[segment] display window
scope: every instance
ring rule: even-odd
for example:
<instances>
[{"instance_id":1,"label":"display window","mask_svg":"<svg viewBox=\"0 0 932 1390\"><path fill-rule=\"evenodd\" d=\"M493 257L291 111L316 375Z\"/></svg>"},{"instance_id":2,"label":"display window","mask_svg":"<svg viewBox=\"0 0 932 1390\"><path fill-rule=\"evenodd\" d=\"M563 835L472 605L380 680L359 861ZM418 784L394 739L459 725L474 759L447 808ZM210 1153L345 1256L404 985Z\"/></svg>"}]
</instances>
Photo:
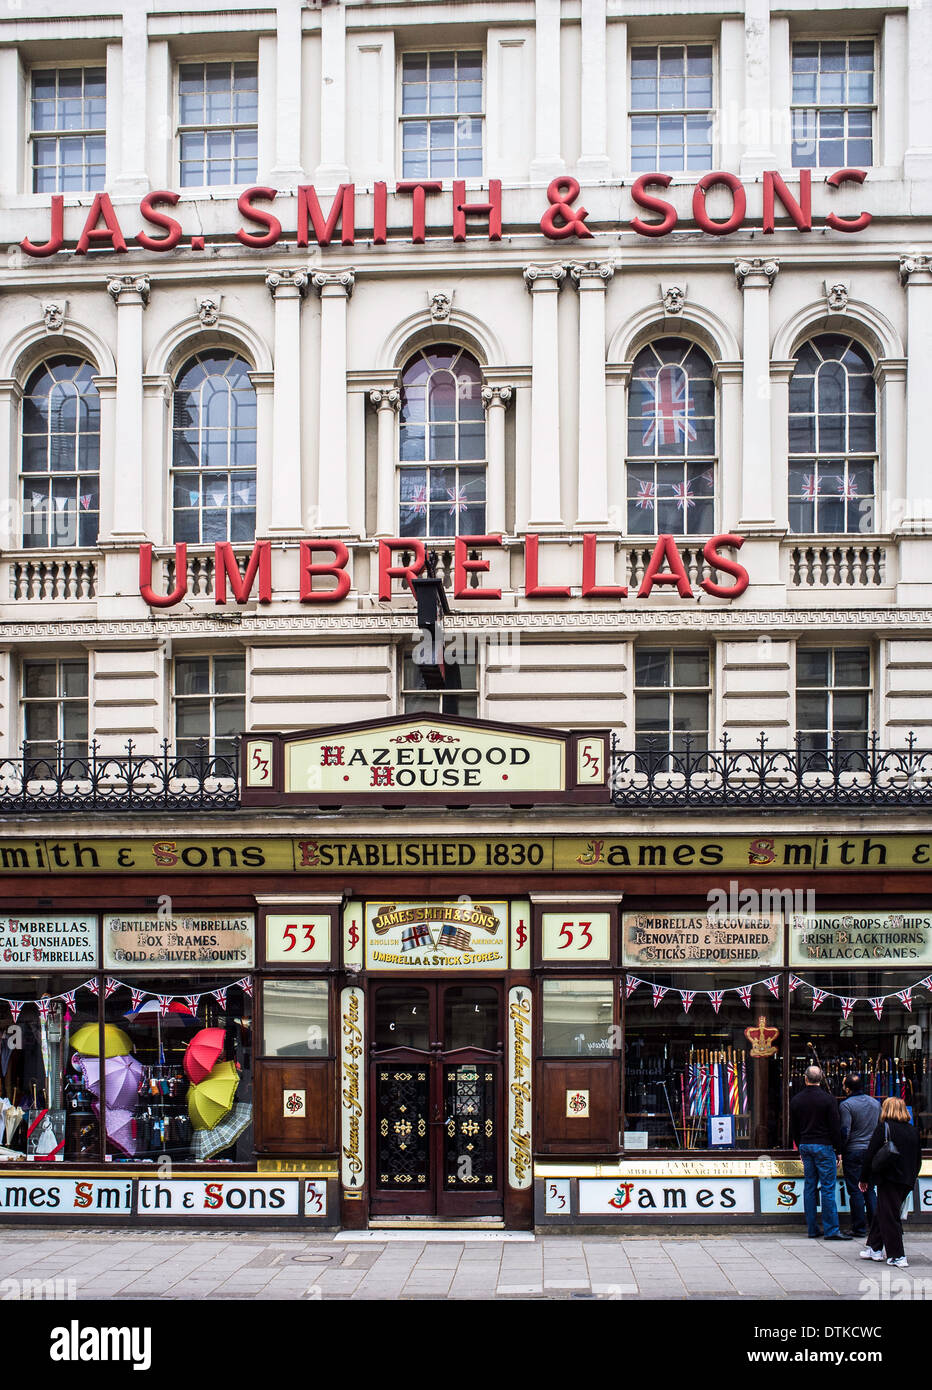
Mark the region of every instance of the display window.
<instances>
[{"instance_id":1,"label":"display window","mask_svg":"<svg viewBox=\"0 0 932 1390\"><path fill-rule=\"evenodd\" d=\"M105 1098L104 1121L107 1160L156 1162L166 1156L177 1162L250 1162L253 1154L252 1129L253 1094L251 981L239 981L226 986L186 978L184 995L178 995L178 978L147 976L143 980L120 982L105 1000ZM101 1065L96 1055L78 1057L76 1068L89 1086L93 1086Z\"/></svg>"},{"instance_id":2,"label":"display window","mask_svg":"<svg viewBox=\"0 0 932 1390\"><path fill-rule=\"evenodd\" d=\"M757 983L746 1004L739 991L755 983L754 977L693 970L653 975L650 984L628 976L632 988L624 1008L624 1147L685 1150L766 1148L778 1144L781 1120L779 1050L775 1048L767 1057L752 1057L747 1028L780 1031L783 1009L771 992Z\"/></svg>"},{"instance_id":3,"label":"display window","mask_svg":"<svg viewBox=\"0 0 932 1390\"><path fill-rule=\"evenodd\" d=\"M0 978L0 1008L0 1157L10 1160L26 1156L45 1161L95 1159L99 1158L99 1129L93 1094L70 1064L76 1044L89 1043L98 1026L98 1001L82 977L16 974Z\"/></svg>"},{"instance_id":4,"label":"display window","mask_svg":"<svg viewBox=\"0 0 932 1390\"><path fill-rule=\"evenodd\" d=\"M822 1067L826 1084L833 1094L843 1098L845 1077L855 1071L861 1074L864 1092L881 1100L892 1095L903 1098L920 1133L923 1148L932 1144L932 1067L930 1033L932 1026L932 981L916 983L916 972L862 971L854 972L822 972L809 983L801 982L791 995L788 1078L791 1097L804 1085L803 1075L808 1064Z\"/></svg>"},{"instance_id":5,"label":"display window","mask_svg":"<svg viewBox=\"0 0 932 1390\"><path fill-rule=\"evenodd\" d=\"M329 1052L329 985L327 980L275 980L265 980L262 986L262 1056L314 1060L326 1058Z\"/></svg>"},{"instance_id":6,"label":"display window","mask_svg":"<svg viewBox=\"0 0 932 1390\"><path fill-rule=\"evenodd\" d=\"M611 1058L616 1051L617 1037L614 1015L614 987L612 979L562 978L542 981L541 1005L542 1021L541 1051L544 1057L595 1058Z\"/></svg>"}]
</instances>

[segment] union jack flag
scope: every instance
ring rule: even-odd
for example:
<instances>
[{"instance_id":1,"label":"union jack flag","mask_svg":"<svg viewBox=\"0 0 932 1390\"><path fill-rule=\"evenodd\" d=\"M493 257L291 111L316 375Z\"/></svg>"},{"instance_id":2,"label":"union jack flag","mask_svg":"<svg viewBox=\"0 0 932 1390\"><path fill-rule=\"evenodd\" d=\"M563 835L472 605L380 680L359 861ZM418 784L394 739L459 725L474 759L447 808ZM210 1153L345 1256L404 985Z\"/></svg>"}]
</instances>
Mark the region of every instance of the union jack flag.
<instances>
[{"instance_id":1,"label":"union jack flag","mask_svg":"<svg viewBox=\"0 0 932 1390\"><path fill-rule=\"evenodd\" d=\"M854 1007L856 1000L852 998L842 997L841 1000L841 1004L843 1019L847 1020Z\"/></svg>"},{"instance_id":2,"label":"union jack flag","mask_svg":"<svg viewBox=\"0 0 932 1390\"><path fill-rule=\"evenodd\" d=\"M688 1013L691 1006L694 1001L696 991L692 990L679 990L683 1004L684 1012Z\"/></svg>"},{"instance_id":3,"label":"union jack flag","mask_svg":"<svg viewBox=\"0 0 932 1390\"><path fill-rule=\"evenodd\" d=\"M626 998L630 998L633 993L643 981L636 977L629 975L626 981L625 990Z\"/></svg>"},{"instance_id":4,"label":"union jack flag","mask_svg":"<svg viewBox=\"0 0 932 1390\"><path fill-rule=\"evenodd\" d=\"M907 988L897 992L897 996L907 1009L908 1011L912 1012L912 987Z\"/></svg>"},{"instance_id":5,"label":"union jack flag","mask_svg":"<svg viewBox=\"0 0 932 1390\"><path fill-rule=\"evenodd\" d=\"M433 940L429 929L424 925L416 925L405 928L402 934L401 943L401 948L403 952L414 950L422 946L433 946Z\"/></svg>"},{"instance_id":6,"label":"union jack flag","mask_svg":"<svg viewBox=\"0 0 932 1390\"><path fill-rule=\"evenodd\" d=\"M146 994L146 990L130 987L131 997L131 1012L137 1010L142 1003Z\"/></svg>"},{"instance_id":7,"label":"union jack flag","mask_svg":"<svg viewBox=\"0 0 932 1390\"><path fill-rule=\"evenodd\" d=\"M170 1007L173 997L165 995L157 995L159 1015L163 1017L167 1017L170 1011Z\"/></svg>"},{"instance_id":8,"label":"union jack flag","mask_svg":"<svg viewBox=\"0 0 932 1390\"><path fill-rule=\"evenodd\" d=\"M655 504L656 487L652 481L642 481L639 486L639 490L636 500L636 504L639 509L653 509Z\"/></svg>"},{"instance_id":9,"label":"union jack flag","mask_svg":"<svg viewBox=\"0 0 932 1390\"><path fill-rule=\"evenodd\" d=\"M247 996L251 998L253 993L253 987L251 979L248 977L244 977L237 982Z\"/></svg>"},{"instance_id":10,"label":"union jack flag","mask_svg":"<svg viewBox=\"0 0 932 1390\"><path fill-rule=\"evenodd\" d=\"M812 986L812 1012L815 1012L817 1008L821 1006L827 996L827 991Z\"/></svg>"},{"instance_id":11,"label":"union jack flag","mask_svg":"<svg viewBox=\"0 0 932 1390\"><path fill-rule=\"evenodd\" d=\"M694 506L694 499L691 489L691 485L688 480L681 484L677 483L672 484L672 490L678 506L685 511L689 507Z\"/></svg>"},{"instance_id":12,"label":"union jack flag","mask_svg":"<svg viewBox=\"0 0 932 1390\"><path fill-rule=\"evenodd\" d=\"M766 986L776 998L779 998L779 976L773 976L766 979L764 982Z\"/></svg>"},{"instance_id":13,"label":"union jack flag","mask_svg":"<svg viewBox=\"0 0 932 1390\"><path fill-rule=\"evenodd\" d=\"M47 1020L49 1013L51 1000L47 997L42 997L36 1001L40 1016L43 1021Z\"/></svg>"},{"instance_id":14,"label":"union jack flag","mask_svg":"<svg viewBox=\"0 0 932 1390\"><path fill-rule=\"evenodd\" d=\"M185 1004L195 1013L198 1008L201 996L199 995L189 995L184 996Z\"/></svg>"},{"instance_id":15,"label":"union jack flag","mask_svg":"<svg viewBox=\"0 0 932 1390\"><path fill-rule=\"evenodd\" d=\"M853 478L839 475L837 479L838 489L839 493L846 498L857 498L859 495L856 483Z\"/></svg>"},{"instance_id":16,"label":"union jack flag","mask_svg":"<svg viewBox=\"0 0 932 1390\"><path fill-rule=\"evenodd\" d=\"M692 419L692 402L689 395L688 379L684 370L679 366L668 364L660 367L656 373L641 378L647 394L642 408L642 416L645 427L642 438L643 445L648 446L658 442L661 446L697 438Z\"/></svg>"},{"instance_id":17,"label":"union jack flag","mask_svg":"<svg viewBox=\"0 0 932 1390\"><path fill-rule=\"evenodd\" d=\"M919 982L919 987L931 992L932 992L932 974Z\"/></svg>"},{"instance_id":18,"label":"union jack flag","mask_svg":"<svg viewBox=\"0 0 932 1390\"><path fill-rule=\"evenodd\" d=\"M221 1007L225 1009L226 1005L227 992L229 987L227 986L210 992L216 998Z\"/></svg>"},{"instance_id":19,"label":"union jack flag","mask_svg":"<svg viewBox=\"0 0 932 1390\"><path fill-rule=\"evenodd\" d=\"M885 997L872 997L869 1001L877 1019L882 1020L883 1009L885 1000Z\"/></svg>"},{"instance_id":20,"label":"union jack flag","mask_svg":"<svg viewBox=\"0 0 932 1390\"><path fill-rule=\"evenodd\" d=\"M96 980L88 980L83 987L87 989L91 992L96 995L99 993L99 987Z\"/></svg>"},{"instance_id":21,"label":"union jack flag","mask_svg":"<svg viewBox=\"0 0 932 1390\"><path fill-rule=\"evenodd\" d=\"M23 1006L23 1001L9 1000L8 1002L10 1006L13 1023L17 1021Z\"/></svg>"},{"instance_id":22,"label":"union jack flag","mask_svg":"<svg viewBox=\"0 0 932 1390\"><path fill-rule=\"evenodd\" d=\"M456 487L457 488L447 489L447 495L450 500L451 504L449 508L449 513L458 515L469 506L469 500L462 488Z\"/></svg>"},{"instance_id":23,"label":"union jack flag","mask_svg":"<svg viewBox=\"0 0 932 1390\"><path fill-rule=\"evenodd\" d=\"M427 491L425 486L415 487L411 495L403 500L403 505L405 510L416 516L426 515L427 509Z\"/></svg>"},{"instance_id":24,"label":"union jack flag","mask_svg":"<svg viewBox=\"0 0 932 1390\"><path fill-rule=\"evenodd\" d=\"M789 976L789 993L793 994L798 987L803 983L800 978L792 974Z\"/></svg>"},{"instance_id":25,"label":"union jack flag","mask_svg":"<svg viewBox=\"0 0 932 1390\"><path fill-rule=\"evenodd\" d=\"M652 984L653 1004L654 1008L656 1008L662 1000L669 988L655 984Z\"/></svg>"},{"instance_id":26,"label":"union jack flag","mask_svg":"<svg viewBox=\"0 0 932 1390\"><path fill-rule=\"evenodd\" d=\"M80 499L82 508L86 510L90 508L92 499L92 495L81 495Z\"/></svg>"},{"instance_id":27,"label":"union jack flag","mask_svg":"<svg viewBox=\"0 0 932 1390\"><path fill-rule=\"evenodd\" d=\"M75 996L77 992L74 990L62 992L61 998L65 1002L67 1009L72 1010L76 1008Z\"/></svg>"},{"instance_id":28,"label":"union jack flag","mask_svg":"<svg viewBox=\"0 0 932 1390\"><path fill-rule=\"evenodd\" d=\"M109 998L119 986L119 981L111 977L107 977L105 984L105 998Z\"/></svg>"},{"instance_id":29,"label":"union jack flag","mask_svg":"<svg viewBox=\"0 0 932 1390\"><path fill-rule=\"evenodd\" d=\"M752 985L744 985L736 988L739 996L746 1007L750 1008L751 1000L751 995Z\"/></svg>"},{"instance_id":30,"label":"union jack flag","mask_svg":"<svg viewBox=\"0 0 932 1390\"><path fill-rule=\"evenodd\" d=\"M820 489L820 485L816 475L805 475L801 490L801 495L804 500L815 500L819 493Z\"/></svg>"},{"instance_id":31,"label":"union jack flag","mask_svg":"<svg viewBox=\"0 0 932 1390\"><path fill-rule=\"evenodd\" d=\"M715 1013L719 1012L723 1000L724 990L712 990L708 991L710 1000Z\"/></svg>"},{"instance_id":32,"label":"union jack flag","mask_svg":"<svg viewBox=\"0 0 932 1390\"><path fill-rule=\"evenodd\" d=\"M442 928L438 944L469 953L472 949L470 943L470 933L462 928L457 928L451 925L447 925Z\"/></svg>"}]
</instances>

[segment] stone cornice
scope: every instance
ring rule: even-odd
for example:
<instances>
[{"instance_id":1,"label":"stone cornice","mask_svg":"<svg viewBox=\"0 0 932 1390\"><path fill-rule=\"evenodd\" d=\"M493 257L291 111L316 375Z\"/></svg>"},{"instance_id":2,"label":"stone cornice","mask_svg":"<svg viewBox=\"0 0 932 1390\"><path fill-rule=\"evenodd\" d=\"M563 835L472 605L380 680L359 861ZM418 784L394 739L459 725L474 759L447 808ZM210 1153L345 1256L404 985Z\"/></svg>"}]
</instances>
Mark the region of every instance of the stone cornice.
<instances>
[{"instance_id":1,"label":"stone cornice","mask_svg":"<svg viewBox=\"0 0 932 1390\"><path fill-rule=\"evenodd\" d=\"M569 609L563 612L458 612L448 625L450 631L497 632L559 632L583 638L603 632L614 637L653 631L693 630L707 633L746 634L755 638L762 632L827 630L839 628L893 632L900 630L932 631L932 609L864 608L748 609L691 605L643 611L620 606L616 611ZM29 622L0 622L0 645L68 639L83 641L149 639L173 636L230 637L232 629L238 639L320 634L333 638L408 633L416 628L414 609L384 612L265 614L242 612L234 630L228 620L209 615L180 618L161 616L148 619L63 619Z\"/></svg>"}]
</instances>

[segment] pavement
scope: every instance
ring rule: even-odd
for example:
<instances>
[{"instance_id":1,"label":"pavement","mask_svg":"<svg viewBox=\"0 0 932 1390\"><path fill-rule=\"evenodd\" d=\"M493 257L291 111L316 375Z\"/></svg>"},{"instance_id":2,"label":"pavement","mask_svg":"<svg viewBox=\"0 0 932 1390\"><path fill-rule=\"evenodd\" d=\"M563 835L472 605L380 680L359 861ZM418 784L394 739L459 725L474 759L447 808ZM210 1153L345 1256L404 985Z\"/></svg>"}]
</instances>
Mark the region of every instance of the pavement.
<instances>
[{"instance_id":1,"label":"pavement","mask_svg":"<svg viewBox=\"0 0 932 1390\"><path fill-rule=\"evenodd\" d=\"M905 1233L910 1269L903 1271L858 1258L861 1241L828 1244L799 1234L753 1232L724 1234L589 1236L494 1232L371 1231L305 1235L280 1231L195 1231L172 1228L142 1232L118 1228L38 1230L0 1226L0 1300L433 1300L442 1299L795 1300L932 1299L932 1234Z\"/></svg>"}]
</instances>

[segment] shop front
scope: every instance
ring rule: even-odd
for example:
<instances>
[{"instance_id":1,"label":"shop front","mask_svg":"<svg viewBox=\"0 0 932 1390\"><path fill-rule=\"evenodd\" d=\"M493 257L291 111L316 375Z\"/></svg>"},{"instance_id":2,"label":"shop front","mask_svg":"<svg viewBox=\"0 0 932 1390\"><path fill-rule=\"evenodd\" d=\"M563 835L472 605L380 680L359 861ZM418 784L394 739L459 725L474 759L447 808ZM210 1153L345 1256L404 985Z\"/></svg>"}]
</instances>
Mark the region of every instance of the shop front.
<instances>
[{"instance_id":1,"label":"shop front","mask_svg":"<svg viewBox=\"0 0 932 1390\"><path fill-rule=\"evenodd\" d=\"M324 809L276 801L276 786L219 823L175 816L170 832L153 833L151 816L105 821L79 837L61 820L41 838L0 841L5 911L0 928L0 1221L285 1222L322 1227L436 1223L508 1228L802 1222L801 1170L788 1135L788 1102L813 1061L836 1096L854 1071L869 1094L902 1096L932 1151L932 844L926 831L904 822L883 832L824 824L678 824L675 814L619 829L619 812L576 776L586 765L582 737L444 721L407 719L380 725L377 744L314 735L339 777L378 770L381 746L424 753L465 728L482 752L477 776L515 777L520 789L486 806L476 827L475 798L407 810L379 785L377 806L349 798L337 817L327 784L311 788ZM309 778L308 735L262 740L274 775ZM932 1167L927 1160L913 1197L916 1220L932 1218ZM543 765L522 754L535 738L547 739Z\"/></svg>"}]
</instances>

